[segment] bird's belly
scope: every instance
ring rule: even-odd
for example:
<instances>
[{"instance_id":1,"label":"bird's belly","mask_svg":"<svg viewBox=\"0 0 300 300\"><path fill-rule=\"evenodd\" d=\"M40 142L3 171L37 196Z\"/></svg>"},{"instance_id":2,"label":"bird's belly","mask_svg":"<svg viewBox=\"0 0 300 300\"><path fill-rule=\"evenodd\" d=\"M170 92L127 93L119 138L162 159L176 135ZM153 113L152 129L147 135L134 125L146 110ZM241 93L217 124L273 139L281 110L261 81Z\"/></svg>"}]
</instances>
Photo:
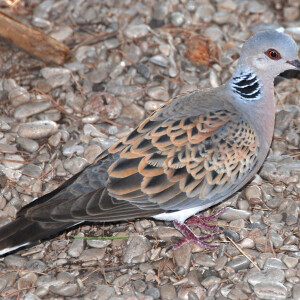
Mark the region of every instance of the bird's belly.
<instances>
[{"instance_id":1,"label":"bird's belly","mask_svg":"<svg viewBox=\"0 0 300 300\"><path fill-rule=\"evenodd\" d=\"M175 220L181 223L183 223L186 221L185 220L194 215L212 205L210 204L206 205L208 206L203 206L203 205L191 208L178 211L174 212L169 212L163 213L153 216L154 219L166 221L173 221Z\"/></svg>"}]
</instances>

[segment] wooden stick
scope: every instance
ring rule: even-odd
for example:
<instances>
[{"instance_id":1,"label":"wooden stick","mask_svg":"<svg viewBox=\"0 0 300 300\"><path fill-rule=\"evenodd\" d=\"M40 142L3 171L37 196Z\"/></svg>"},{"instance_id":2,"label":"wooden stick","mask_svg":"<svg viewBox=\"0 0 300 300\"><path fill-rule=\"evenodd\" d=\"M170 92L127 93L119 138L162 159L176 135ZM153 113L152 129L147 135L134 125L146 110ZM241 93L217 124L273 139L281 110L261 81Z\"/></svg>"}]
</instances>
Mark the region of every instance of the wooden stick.
<instances>
[{"instance_id":1,"label":"wooden stick","mask_svg":"<svg viewBox=\"0 0 300 300\"><path fill-rule=\"evenodd\" d=\"M0 36L8 40L13 44L29 53L29 54L38 58L47 63L53 64L60 65L67 61L67 60L71 58L71 53L68 47L62 43L38 30L33 28L18 21L0 11Z\"/></svg>"}]
</instances>

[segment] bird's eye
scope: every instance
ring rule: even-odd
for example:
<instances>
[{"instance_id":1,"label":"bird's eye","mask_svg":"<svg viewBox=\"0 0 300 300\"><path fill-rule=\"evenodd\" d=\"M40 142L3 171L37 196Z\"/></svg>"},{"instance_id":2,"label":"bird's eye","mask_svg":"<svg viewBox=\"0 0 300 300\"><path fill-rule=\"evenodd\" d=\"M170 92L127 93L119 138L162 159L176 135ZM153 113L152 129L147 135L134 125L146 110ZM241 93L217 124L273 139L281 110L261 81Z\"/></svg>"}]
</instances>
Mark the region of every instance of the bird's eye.
<instances>
[{"instance_id":1,"label":"bird's eye","mask_svg":"<svg viewBox=\"0 0 300 300\"><path fill-rule=\"evenodd\" d=\"M269 58L273 60L277 60L281 59L281 55L280 54L277 50L273 49L270 49L265 52L265 53Z\"/></svg>"}]
</instances>

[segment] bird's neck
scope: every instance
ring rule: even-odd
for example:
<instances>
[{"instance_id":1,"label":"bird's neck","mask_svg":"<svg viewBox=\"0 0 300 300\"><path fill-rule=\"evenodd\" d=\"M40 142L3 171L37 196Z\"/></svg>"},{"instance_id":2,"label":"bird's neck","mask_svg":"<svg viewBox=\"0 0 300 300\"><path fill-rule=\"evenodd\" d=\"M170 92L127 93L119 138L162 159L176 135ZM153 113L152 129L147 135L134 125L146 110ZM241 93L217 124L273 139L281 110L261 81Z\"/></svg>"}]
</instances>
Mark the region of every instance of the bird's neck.
<instances>
[{"instance_id":1,"label":"bird's neck","mask_svg":"<svg viewBox=\"0 0 300 300\"><path fill-rule=\"evenodd\" d=\"M234 74L229 82L230 87L235 96L236 99L239 100L247 102L251 101L255 101L259 100L262 96L262 86L258 77L252 70L247 68L241 71L239 67Z\"/></svg>"},{"instance_id":2,"label":"bird's neck","mask_svg":"<svg viewBox=\"0 0 300 300\"><path fill-rule=\"evenodd\" d=\"M264 136L266 140L264 143L267 149L270 145L272 139L275 117L275 112L276 104L274 98L274 79L267 77L268 78L257 75L252 69L243 67L242 69L238 67L236 71L228 82L229 88L232 92L235 98L234 105L238 107L244 114L254 125L257 131L264 133Z\"/></svg>"}]
</instances>

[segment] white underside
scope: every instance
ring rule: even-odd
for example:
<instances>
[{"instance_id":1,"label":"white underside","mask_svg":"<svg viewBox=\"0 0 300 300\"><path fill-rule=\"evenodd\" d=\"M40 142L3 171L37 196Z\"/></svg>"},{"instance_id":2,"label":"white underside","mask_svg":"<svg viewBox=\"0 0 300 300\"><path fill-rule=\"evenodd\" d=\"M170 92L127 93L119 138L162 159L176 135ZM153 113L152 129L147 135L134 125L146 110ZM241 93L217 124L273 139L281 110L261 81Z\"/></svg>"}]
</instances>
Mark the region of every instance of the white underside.
<instances>
[{"instance_id":1,"label":"white underside","mask_svg":"<svg viewBox=\"0 0 300 300\"><path fill-rule=\"evenodd\" d=\"M204 210L207 207L199 206L197 207L191 208L175 212L167 213L163 213L153 216L154 219L162 220L167 221L173 221L175 220L181 223L184 223L186 219L196 214L200 211Z\"/></svg>"}]
</instances>

